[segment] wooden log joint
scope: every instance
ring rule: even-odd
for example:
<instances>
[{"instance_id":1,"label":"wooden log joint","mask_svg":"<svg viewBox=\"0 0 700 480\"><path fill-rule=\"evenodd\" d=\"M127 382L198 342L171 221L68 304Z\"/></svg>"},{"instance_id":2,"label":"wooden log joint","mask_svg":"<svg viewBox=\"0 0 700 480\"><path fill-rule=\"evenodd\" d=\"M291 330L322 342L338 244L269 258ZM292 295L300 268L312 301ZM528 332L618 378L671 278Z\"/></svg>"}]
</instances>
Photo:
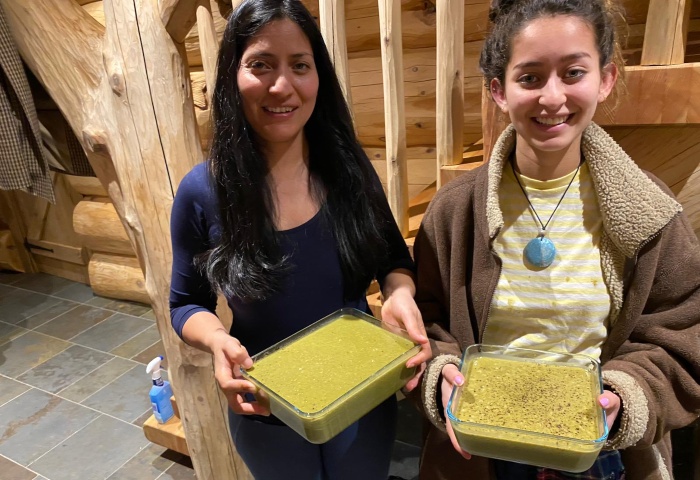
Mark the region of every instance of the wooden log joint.
<instances>
[{"instance_id":1,"label":"wooden log joint","mask_svg":"<svg viewBox=\"0 0 700 480\"><path fill-rule=\"evenodd\" d=\"M90 152L97 153L103 153L107 151L107 136L105 131L92 126L88 126L83 129L82 134L83 144L87 147Z\"/></svg>"}]
</instances>

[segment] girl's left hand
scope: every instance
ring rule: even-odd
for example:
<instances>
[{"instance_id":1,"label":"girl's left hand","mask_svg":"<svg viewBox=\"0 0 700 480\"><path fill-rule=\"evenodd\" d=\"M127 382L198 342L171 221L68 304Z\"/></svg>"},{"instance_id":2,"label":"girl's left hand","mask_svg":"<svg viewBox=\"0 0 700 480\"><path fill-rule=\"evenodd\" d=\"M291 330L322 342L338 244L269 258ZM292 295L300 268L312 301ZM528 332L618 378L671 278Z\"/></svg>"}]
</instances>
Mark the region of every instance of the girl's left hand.
<instances>
[{"instance_id":1,"label":"girl's left hand","mask_svg":"<svg viewBox=\"0 0 700 480\"><path fill-rule=\"evenodd\" d=\"M408 393L416 387L425 368L425 363L432 358L432 353L429 341L426 333L421 314L410 292L405 289L396 289L391 294L383 303L381 311L382 321L391 324L400 326L405 329L412 340L422 347L418 354L408 360L407 367L419 366L418 373L406 385L404 388Z\"/></svg>"},{"instance_id":2,"label":"girl's left hand","mask_svg":"<svg viewBox=\"0 0 700 480\"><path fill-rule=\"evenodd\" d=\"M609 430L611 429L620 410L621 406L621 401L618 395L609 390L604 390L603 394L599 395L598 400L599 403L603 408L606 414L607 424Z\"/></svg>"}]
</instances>

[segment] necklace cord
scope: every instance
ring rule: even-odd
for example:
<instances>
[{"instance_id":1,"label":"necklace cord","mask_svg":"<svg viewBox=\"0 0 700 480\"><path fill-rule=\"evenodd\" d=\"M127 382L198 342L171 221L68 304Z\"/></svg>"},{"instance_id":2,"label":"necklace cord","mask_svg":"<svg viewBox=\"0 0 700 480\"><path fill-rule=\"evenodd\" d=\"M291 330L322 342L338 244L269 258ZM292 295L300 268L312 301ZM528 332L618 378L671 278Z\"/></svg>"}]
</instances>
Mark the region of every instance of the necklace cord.
<instances>
[{"instance_id":1,"label":"necklace cord","mask_svg":"<svg viewBox=\"0 0 700 480\"><path fill-rule=\"evenodd\" d=\"M514 176L530 207L532 211L535 215L542 229L542 233L545 232L547 227L551 221L558 208L562 202L575 178L583 162L583 160L580 162L570 181L555 207L546 224L544 224L540 218L525 189L521 183L516 172L514 164L514 159L515 158L511 157L511 165Z\"/></svg>"}]
</instances>

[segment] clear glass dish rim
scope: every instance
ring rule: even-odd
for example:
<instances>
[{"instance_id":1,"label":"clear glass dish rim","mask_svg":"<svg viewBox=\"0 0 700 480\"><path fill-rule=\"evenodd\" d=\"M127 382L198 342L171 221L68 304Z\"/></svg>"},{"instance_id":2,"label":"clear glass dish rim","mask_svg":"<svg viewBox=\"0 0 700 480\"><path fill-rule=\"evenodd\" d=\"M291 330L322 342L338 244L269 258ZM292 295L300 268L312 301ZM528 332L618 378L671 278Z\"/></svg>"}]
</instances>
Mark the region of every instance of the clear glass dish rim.
<instances>
[{"instance_id":1,"label":"clear glass dish rim","mask_svg":"<svg viewBox=\"0 0 700 480\"><path fill-rule=\"evenodd\" d=\"M393 367L398 363L415 355L421 347L410 339L406 330L398 326L384 322L358 309L346 307L335 311L279 342L252 356L253 362L272 353L278 349L300 337L304 336L337 318L343 315L351 315L378 326L389 325L392 329L401 333L404 338L414 343L414 347L392 360L379 370L322 409L316 412L306 412L293 405L263 383L253 377L241 367L240 371L245 378L259 388L264 390L266 394L271 396L301 417L309 419L323 416L347 397L351 397L354 393L383 373ZM395 334L393 330L389 332Z\"/></svg>"},{"instance_id":2,"label":"clear glass dish rim","mask_svg":"<svg viewBox=\"0 0 700 480\"><path fill-rule=\"evenodd\" d=\"M452 409L453 401L459 387L454 386L448 403L447 414L451 422L457 426L474 427L485 429L492 429L498 432L504 432L513 433L538 438L545 438L551 440L564 441L588 446L601 444L605 442L609 434L609 430L607 424L606 412L602 409L602 418L603 432L602 436L594 440L584 440L571 437L561 436L513 428L485 424L460 420L453 414ZM471 349L477 349L485 347L505 351L515 351L539 353L547 355L557 355L565 357L585 359L597 365L599 392L602 393L603 389L603 384L600 363L592 357L582 354L575 354L559 352L550 352L533 349L485 344L478 343L471 345L465 349L459 368L461 373L466 357L473 355L467 352Z\"/></svg>"}]
</instances>

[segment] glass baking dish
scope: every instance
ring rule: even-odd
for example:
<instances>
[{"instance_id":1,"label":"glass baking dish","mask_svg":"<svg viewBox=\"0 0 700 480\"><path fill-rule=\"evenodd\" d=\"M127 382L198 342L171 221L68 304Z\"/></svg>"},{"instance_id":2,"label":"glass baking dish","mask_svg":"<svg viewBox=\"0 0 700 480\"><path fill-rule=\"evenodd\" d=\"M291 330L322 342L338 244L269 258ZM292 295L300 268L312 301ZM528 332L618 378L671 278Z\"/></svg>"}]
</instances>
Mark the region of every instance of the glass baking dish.
<instances>
[{"instance_id":1,"label":"glass baking dish","mask_svg":"<svg viewBox=\"0 0 700 480\"><path fill-rule=\"evenodd\" d=\"M599 363L593 358L583 355L557 353L510 347L476 344L467 348L463 355L461 371L465 379L464 385L453 389L448 405L447 413L460 446L466 451L475 455L578 473L587 470L592 466L608 436L605 413L596 400L603 390Z\"/></svg>"},{"instance_id":2,"label":"glass baking dish","mask_svg":"<svg viewBox=\"0 0 700 480\"><path fill-rule=\"evenodd\" d=\"M254 366L247 370L241 370L244 377L258 387L257 400L269 406L273 414L311 443L324 443L352 424L401 388L414 376L416 368L406 368L405 363L420 350L404 330L380 321L358 310L346 308L336 311L284 340L253 356Z\"/></svg>"}]
</instances>

